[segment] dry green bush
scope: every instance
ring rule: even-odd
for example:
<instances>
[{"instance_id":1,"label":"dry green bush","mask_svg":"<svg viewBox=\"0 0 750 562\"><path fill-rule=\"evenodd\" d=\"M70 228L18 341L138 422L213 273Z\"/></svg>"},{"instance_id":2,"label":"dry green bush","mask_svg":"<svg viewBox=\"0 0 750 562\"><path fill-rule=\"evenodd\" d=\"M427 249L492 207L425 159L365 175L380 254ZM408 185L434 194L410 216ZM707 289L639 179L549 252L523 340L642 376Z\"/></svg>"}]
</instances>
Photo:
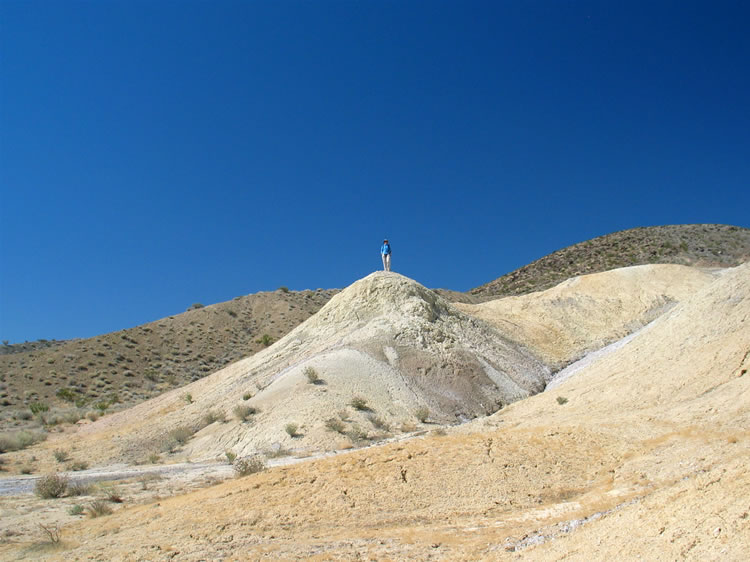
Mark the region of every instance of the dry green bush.
<instances>
[{"instance_id":1,"label":"dry green bush","mask_svg":"<svg viewBox=\"0 0 750 562\"><path fill-rule=\"evenodd\" d=\"M61 449L55 449L53 453L54 455L55 460L59 463L65 462L69 460L69 456L68 452Z\"/></svg>"},{"instance_id":2,"label":"dry green bush","mask_svg":"<svg viewBox=\"0 0 750 562\"><path fill-rule=\"evenodd\" d=\"M421 406L415 410L415 416L420 423L425 423L429 417L430 413L429 409L425 406Z\"/></svg>"},{"instance_id":3,"label":"dry green bush","mask_svg":"<svg viewBox=\"0 0 750 562\"><path fill-rule=\"evenodd\" d=\"M225 412L216 410L210 410L203 416L202 421L203 425L206 426L210 425L216 422L226 422L226 416Z\"/></svg>"},{"instance_id":4,"label":"dry green bush","mask_svg":"<svg viewBox=\"0 0 750 562\"><path fill-rule=\"evenodd\" d=\"M36 482L34 490L36 495L43 499L61 498L67 490L68 484L68 480L65 476L58 474L50 474L42 477Z\"/></svg>"},{"instance_id":5,"label":"dry green bush","mask_svg":"<svg viewBox=\"0 0 750 562\"><path fill-rule=\"evenodd\" d=\"M90 485L83 482L78 481L74 482L68 486L68 496L74 497L78 496L91 495L92 488Z\"/></svg>"},{"instance_id":6,"label":"dry green bush","mask_svg":"<svg viewBox=\"0 0 750 562\"><path fill-rule=\"evenodd\" d=\"M252 457L236 460L233 466L236 476L241 477L260 472L265 469L265 463L261 456L254 456Z\"/></svg>"},{"instance_id":7,"label":"dry green bush","mask_svg":"<svg viewBox=\"0 0 750 562\"><path fill-rule=\"evenodd\" d=\"M383 431L387 432L391 429L390 425L386 421L379 417L375 415L369 415L368 418L374 427Z\"/></svg>"},{"instance_id":8,"label":"dry green bush","mask_svg":"<svg viewBox=\"0 0 750 562\"><path fill-rule=\"evenodd\" d=\"M351 399L350 404L352 407L359 411L369 411L372 409L367 405L367 401L364 397L356 396Z\"/></svg>"},{"instance_id":9,"label":"dry green bush","mask_svg":"<svg viewBox=\"0 0 750 562\"><path fill-rule=\"evenodd\" d=\"M562 396L558 396L556 399L556 400L559 405L563 405L568 402L568 400L567 398Z\"/></svg>"},{"instance_id":10,"label":"dry green bush","mask_svg":"<svg viewBox=\"0 0 750 562\"><path fill-rule=\"evenodd\" d=\"M87 506L86 511L89 517L96 518L101 516L110 515L113 511L106 501L102 500L94 500Z\"/></svg>"},{"instance_id":11,"label":"dry green bush","mask_svg":"<svg viewBox=\"0 0 750 562\"><path fill-rule=\"evenodd\" d=\"M47 438L47 434L22 430L0 434L0 453L10 452L24 449L36 443L43 441Z\"/></svg>"},{"instance_id":12,"label":"dry green bush","mask_svg":"<svg viewBox=\"0 0 750 562\"><path fill-rule=\"evenodd\" d=\"M85 461L73 461L67 468L68 470L73 471L79 471L86 470L89 466L87 462Z\"/></svg>"},{"instance_id":13,"label":"dry green bush","mask_svg":"<svg viewBox=\"0 0 750 562\"><path fill-rule=\"evenodd\" d=\"M369 435L366 430L355 424L346 432L347 436L354 445L361 444L370 439Z\"/></svg>"},{"instance_id":14,"label":"dry green bush","mask_svg":"<svg viewBox=\"0 0 750 562\"><path fill-rule=\"evenodd\" d=\"M68 513L73 516L75 516L83 514L84 510L83 506L79 504L75 504L68 509Z\"/></svg>"},{"instance_id":15,"label":"dry green bush","mask_svg":"<svg viewBox=\"0 0 750 562\"><path fill-rule=\"evenodd\" d=\"M250 416L256 413L256 409L248 405L241 404L233 407L233 414L238 420L243 422L247 421Z\"/></svg>"},{"instance_id":16,"label":"dry green bush","mask_svg":"<svg viewBox=\"0 0 750 562\"><path fill-rule=\"evenodd\" d=\"M345 433L345 426L343 422L339 418L331 417L325 421L325 426L328 430L343 434Z\"/></svg>"},{"instance_id":17,"label":"dry green bush","mask_svg":"<svg viewBox=\"0 0 750 562\"><path fill-rule=\"evenodd\" d=\"M230 450L226 450L228 451L225 451L225 456L229 464L234 464L235 461L237 457L237 454Z\"/></svg>"},{"instance_id":18,"label":"dry green bush","mask_svg":"<svg viewBox=\"0 0 750 562\"><path fill-rule=\"evenodd\" d=\"M298 424L294 423L289 423L285 425L285 430L288 435L293 438L297 437L299 435L298 431L299 427Z\"/></svg>"},{"instance_id":19,"label":"dry green bush","mask_svg":"<svg viewBox=\"0 0 750 562\"><path fill-rule=\"evenodd\" d=\"M304 369L304 373L307 379L309 384L320 384L321 380L316 370L313 367L309 366Z\"/></svg>"}]
</instances>

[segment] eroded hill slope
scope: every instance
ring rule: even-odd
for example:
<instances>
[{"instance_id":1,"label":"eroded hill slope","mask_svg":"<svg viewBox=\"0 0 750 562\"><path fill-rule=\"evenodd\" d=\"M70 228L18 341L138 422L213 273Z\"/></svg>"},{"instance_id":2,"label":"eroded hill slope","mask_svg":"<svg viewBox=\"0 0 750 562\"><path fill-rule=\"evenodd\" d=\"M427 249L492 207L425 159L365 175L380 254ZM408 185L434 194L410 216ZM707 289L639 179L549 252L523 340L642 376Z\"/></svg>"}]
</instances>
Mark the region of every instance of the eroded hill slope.
<instances>
[{"instance_id":1,"label":"eroded hill slope","mask_svg":"<svg viewBox=\"0 0 750 562\"><path fill-rule=\"evenodd\" d=\"M103 520L77 522L64 531L71 541L59 558L101 556L164 560L176 556L188 560L234 556L319 559L371 557L452 560L516 559L520 551L536 560L665 558L744 560L750 547L750 378L750 267L750 263L727 272L655 321L623 347L594 362L554 390L515 403L488 418L455 429L445 436L432 436L269 471L183 496L125 509Z\"/></svg>"}]
</instances>

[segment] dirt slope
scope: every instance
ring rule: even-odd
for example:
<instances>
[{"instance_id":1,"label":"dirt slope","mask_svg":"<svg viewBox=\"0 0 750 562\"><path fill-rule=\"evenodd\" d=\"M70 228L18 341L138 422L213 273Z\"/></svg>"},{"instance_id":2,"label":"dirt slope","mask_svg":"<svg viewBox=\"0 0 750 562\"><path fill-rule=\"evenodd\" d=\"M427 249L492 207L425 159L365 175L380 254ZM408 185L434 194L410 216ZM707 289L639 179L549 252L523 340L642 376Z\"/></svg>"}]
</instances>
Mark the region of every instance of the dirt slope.
<instances>
[{"instance_id":1,"label":"dirt slope","mask_svg":"<svg viewBox=\"0 0 750 562\"><path fill-rule=\"evenodd\" d=\"M750 263L729 271L673 308L622 347L592 363L556 389L513 404L490 417L453 429L447 436L432 436L269 471L156 503L123 509L108 518L74 523L64 529L61 550L45 552L54 559L193 560L227 557L328 560L337 559L498 560L525 555L535 560L648 559L745 560L750 547L750 335ZM3 556L46 554L21 543L1 547Z\"/></svg>"},{"instance_id":2,"label":"dirt slope","mask_svg":"<svg viewBox=\"0 0 750 562\"><path fill-rule=\"evenodd\" d=\"M671 225L636 228L612 233L563 248L490 282L469 291L470 296L479 299L524 294L549 288L571 277L641 264L677 264L701 267L732 267L750 260L750 229L736 226L713 224L694 224L690 225Z\"/></svg>"},{"instance_id":3,"label":"dirt slope","mask_svg":"<svg viewBox=\"0 0 750 562\"><path fill-rule=\"evenodd\" d=\"M715 280L715 272L677 265L643 265L572 278L548 290L520 296L497 299L480 304L455 304L460 310L489 322L508 338L527 346L555 371L578 359L587 352L601 348L642 327L662 314L671 307L692 295Z\"/></svg>"},{"instance_id":4,"label":"dirt slope","mask_svg":"<svg viewBox=\"0 0 750 562\"><path fill-rule=\"evenodd\" d=\"M337 415L344 424L343 432L356 430L363 434L382 434L402 424L414 423L417 408L428 407L431 421L454 422L490 414L506 404L543 390L551 371L525 350L509 343L490 326L457 310L431 291L404 276L377 271L336 295L321 311L266 350L182 388L102 420L81 430L78 438L99 443L98 458L135 461L158 449L170 430L179 427L199 428L208 410L227 418L202 428L180 452L193 460L219 457L228 449L244 456L277 444L285 447L306 450L318 450L339 447L344 437L326 427L326 420ZM232 414L237 406L251 406L259 411L248 420L235 419ZM354 397L362 397L368 403L360 411L350 406ZM305 370L313 368L320 378L317 384L309 383ZM289 422L298 425L298 435L290 436L284 429Z\"/></svg>"},{"instance_id":5,"label":"dirt slope","mask_svg":"<svg viewBox=\"0 0 750 562\"><path fill-rule=\"evenodd\" d=\"M260 338L267 333L273 342L317 312L337 291L286 291L278 290L238 297L230 301L192 310L130 329L82 340L2 346L0 356L0 429L28 423L18 414L29 413L28 405L39 401L52 409L47 415L50 421L56 416L55 411L80 411L79 418L99 402L112 402L112 408L120 408L137 403L205 376L234 361L248 356L265 347Z\"/></svg>"}]
</instances>

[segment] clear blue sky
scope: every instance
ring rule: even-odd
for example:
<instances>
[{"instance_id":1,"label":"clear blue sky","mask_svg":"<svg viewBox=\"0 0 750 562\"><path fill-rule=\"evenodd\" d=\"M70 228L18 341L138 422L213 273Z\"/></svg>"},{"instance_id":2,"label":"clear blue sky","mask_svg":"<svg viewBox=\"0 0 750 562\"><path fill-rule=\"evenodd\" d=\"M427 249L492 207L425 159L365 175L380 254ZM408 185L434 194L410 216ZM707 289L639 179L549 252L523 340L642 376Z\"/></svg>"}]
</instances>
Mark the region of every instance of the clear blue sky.
<instances>
[{"instance_id":1,"label":"clear blue sky","mask_svg":"<svg viewBox=\"0 0 750 562\"><path fill-rule=\"evenodd\" d=\"M617 230L646 225L707 222L750 226L750 10L744 2L408 1L0 1L0 338L12 341L95 336L181 312L196 301L207 304L262 290L343 287L380 267L379 246L384 236L393 241L393 268L429 286L468 290L564 246Z\"/></svg>"}]
</instances>

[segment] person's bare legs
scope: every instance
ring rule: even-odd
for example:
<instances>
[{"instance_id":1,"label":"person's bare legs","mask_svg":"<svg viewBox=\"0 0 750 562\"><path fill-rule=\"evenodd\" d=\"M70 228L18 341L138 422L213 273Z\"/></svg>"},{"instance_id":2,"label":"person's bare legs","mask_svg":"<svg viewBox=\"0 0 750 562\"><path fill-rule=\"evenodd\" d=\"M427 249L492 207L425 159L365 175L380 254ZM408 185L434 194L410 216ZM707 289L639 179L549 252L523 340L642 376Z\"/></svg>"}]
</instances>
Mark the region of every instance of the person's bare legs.
<instances>
[{"instance_id":1,"label":"person's bare legs","mask_svg":"<svg viewBox=\"0 0 750 562\"><path fill-rule=\"evenodd\" d=\"M382 256L383 260L384 270L389 272L390 270L391 260L391 256L390 254L386 254Z\"/></svg>"}]
</instances>

